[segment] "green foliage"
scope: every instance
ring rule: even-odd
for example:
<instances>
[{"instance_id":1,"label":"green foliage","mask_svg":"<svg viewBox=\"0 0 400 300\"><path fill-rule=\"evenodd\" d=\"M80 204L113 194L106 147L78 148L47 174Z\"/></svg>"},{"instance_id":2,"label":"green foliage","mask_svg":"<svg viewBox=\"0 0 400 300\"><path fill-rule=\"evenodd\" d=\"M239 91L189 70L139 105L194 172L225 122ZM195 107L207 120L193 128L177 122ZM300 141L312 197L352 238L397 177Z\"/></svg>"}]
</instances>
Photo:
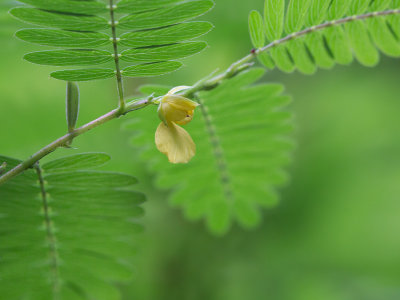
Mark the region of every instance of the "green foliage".
<instances>
[{"instance_id":1,"label":"green foliage","mask_svg":"<svg viewBox=\"0 0 400 300\"><path fill-rule=\"evenodd\" d=\"M130 0L120 1L111 7L99 1L43 0L23 0L22 2L34 7L18 7L9 11L13 16L25 22L47 28L24 29L17 32L16 36L23 40L42 45L60 47L69 47L73 49L39 51L27 54L24 58L29 61L37 64L57 66L84 66L105 65L105 68L97 68L62 70L51 73L53 78L70 81L81 81L110 78L114 76L117 70L116 65L122 62L130 62L121 66L121 76L136 77L162 75L179 69L183 64L174 60L198 53L206 47L206 43L198 42L185 42L208 32L213 26L207 22L185 22L205 13L212 8L213 2L209 0L194 0L190 1L174 0L151 1L137 0ZM98 50L93 48L107 47L107 50ZM115 20L116 16L121 16L119 20Z\"/></svg>"},{"instance_id":2,"label":"green foliage","mask_svg":"<svg viewBox=\"0 0 400 300\"><path fill-rule=\"evenodd\" d=\"M305 74L313 74L318 67L329 69L337 63L342 64L350 64L353 60L353 56L362 64L366 66L375 66L379 60L378 49L385 54L394 57L400 57L400 15L377 16L364 20L353 20L345 24L337 24L319 31L311 32L304 36L297 37L296 33L304 29L350 16L355 16L370 12L377 12L389 9L398 9L400 5L398 0L361 1L357 0L335 0L331 1L319 0L294 0L286 1L288 5L285 12L285 0L279 1L265 0L264 16L265 24L265 29L258 33L266 36L268 42L272 43L281 38L294 34L295 38L271 49L259 59L262 64L268 68L277 67L286 72L291 72L296 69ZM256 33L253 28L250 32L253 40ZM262 48L265 44L257 43L257 48ZM254 23L251 16L250 23ZM262 29L262 25L257 26Z\"/></svg>"},{"instance_id":3,"label":"green foliage","mask_svg":"<svg viewBox=\"0 0 400 300\"><path fill-rule=\"evenodd\" d=\"M254 227L259 223L261 216L260 208L274 206L277 202L276 187L286 182L287 177L282 168L290 161L290 152L293 146L289 137L292 130L291 114L282 110L291 98L281 95L283 86L274 84L251 85L265 73L262 69L253 69L228 80L212 91L199 93L200 105L193 121L185 127L196 143L196 155L190 163L183 165L175 165L168 163L166 158L157 151L154 142L154 133L160 121L154 111L144 111L140 123L141 129L133 139L133 145L143 145L144 156L157 176L157 182L160 187L171 189L170 203L183 209L186 216L191 220L206 219L208 226L213 233L220 234L226 232L235 220L245 227ZM154 86L146 86L140 90L146 93L165 94L169 88ZM137 131L136 119L132 126Z\"/></svg>"},{"instance_id":4,"label":"green foliage","mask_svg":"<svg viewBox=\"0 0 400 300\"><path fill-rule=\"evenodd\" d=\"M263 47L264 43L265 43L264 28L263 20L261 14L257 11L253 11L250 13L249 18L249 30L252 43L255 48L259 48Z\"/></svg>"},{"instance_id":5,"label":"green foliage","mask_svg":"<svg viewBox=\"0 0 400 300\"><path fill-rule=\"evenodd\" d=\"M143 195L131 190L130 186L136 183L136 179L129 175L117 173L87 170L102 165L110 159L108 155L100 153L91 153L70 156L55 160L29 170L0 187L0 271L1 275L0 294L6 299L63 299L67 300L82 299L102 299L107 300L120 299L119 292L113 283L126 281L131 278L132 259L135 249L137 234L142 230L135 220L144 213L139 205L145 200ZM20 161L6 157L0 157L0 161L7 163L7 171L21 162Z\"/></svg>"}]
</instances>

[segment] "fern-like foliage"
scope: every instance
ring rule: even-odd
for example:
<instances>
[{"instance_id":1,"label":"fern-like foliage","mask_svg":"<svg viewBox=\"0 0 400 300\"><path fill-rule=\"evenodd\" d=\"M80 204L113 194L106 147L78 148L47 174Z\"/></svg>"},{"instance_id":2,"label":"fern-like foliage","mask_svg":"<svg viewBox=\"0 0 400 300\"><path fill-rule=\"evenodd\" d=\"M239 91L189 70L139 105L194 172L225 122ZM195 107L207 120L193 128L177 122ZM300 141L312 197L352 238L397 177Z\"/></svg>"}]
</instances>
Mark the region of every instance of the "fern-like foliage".
<instances>
[{"instance_id":1,"label":"fern-like foliage","mask_svg":"<svg viewBox=\"0 0 400 300\"><path fill-rule=\"evenodd\" d=\"M290 160L290 152L293 146L290 136L292 129L291 114L281 109L289 102L290 97L282 95L283 86L276 84L251 85L265 73L262 69L252 69L230 79L211 91L198 93L200 105L193 121L185 127L194 139L197 148L195 157L189 164L175 165L168 163L166 157L157 152L154 142L154 133L160 121L154 111L141 111L140 129L133 139L133 145L143 145L144 156L157 176L157 182L160 187L171 189L170 203L183 209L186 216L192 220L204 218L212 232L222 234L228 230L233 221L237 221L245 227L254 227L260 220L260 208L273 206L277 203L276 186L286 183L287 177L283 168ZM143 88L141 92L163 95L169 88ZM138 129L135 119L132 128Z\"/></svg>"},{"instance_id":2,"label":"fern-like foliage","mask_svg":"<svg viewBox=\"0 0 400 300\"><path fill-rule=\"evenodd\" d=\"M41 166L36 166L0 187L0 294L2 299L62 300L89 299L106 300L121 299L118 290L112 283L130 280L132 272L131 259L134 253L137 234L142 228L135 221L143 212L139 205L145 200L143 195L128 188L137 182L134 177L125 174L87 170L105 163L110 158L106 154L93 153L70 156L46 163ZM0 162L6 162L9 170L21 161L6 157L0 157Z\"/></svg>"},{"instance_id":3,"label":"fern-like foliage","mask_svg":"<svg viewBox=\"0 0 400 300\"><path fill-rule=\"evenodd\" d=\"M260 62L268 68L277 67L286 72L291 72L296 69L307 74L313 74L318 67L329 69L337 63L346 65L352 62L354 57L362 64L366 66L375 66L379 60L379 50L385 54L394 57L400 57L400 11L393 12L389 15L379 14L385 10L400 10L400 0L374 0L370 1L362 0L265 0L264 17L257 11L252 11L249 18L249 28L253 45L257 48L263 48L267 43L273 43L282 38L289 37L288 41L277 46L273 45L267 52L262 53L259 57ZM326 28L317 31L314 27L326 23L330 23ZM301 36L297 34L306 28L311 28L308 33ZM342 24L336 21L348 17L352 19ZM360 15L371 13L368 18L359 18Z\"/></svg>"},{"instance_id":4,"label":"fern-like foliage","mask_svg":"<svg viewBox=\"0 0 400 300\"><path fill-rule=\"evenodd\" d=\"M31 6L15 7L10 12L13 16L25 22L43 27L18 31L15 35L23 40L42 45L60 47L62 49L40 51L27 54L24 58L32 63L56 66L86 66L107 65L109 67L62 70L51 73L52 77L63 80L72 81L81 81L110 78L116 76L140 77L162 75L179 69L183 64L177 60L198 53L206 47L206 43L197 41L187 41L207 33L213 26L207 22L186 22L210 10L214 3L210 0L195 0L191 1L171 0L152 1L144 0L122 0L118 2L111 0L106 3L98 1L58 0L19 0Z\"/></svg>"}]
</instances>

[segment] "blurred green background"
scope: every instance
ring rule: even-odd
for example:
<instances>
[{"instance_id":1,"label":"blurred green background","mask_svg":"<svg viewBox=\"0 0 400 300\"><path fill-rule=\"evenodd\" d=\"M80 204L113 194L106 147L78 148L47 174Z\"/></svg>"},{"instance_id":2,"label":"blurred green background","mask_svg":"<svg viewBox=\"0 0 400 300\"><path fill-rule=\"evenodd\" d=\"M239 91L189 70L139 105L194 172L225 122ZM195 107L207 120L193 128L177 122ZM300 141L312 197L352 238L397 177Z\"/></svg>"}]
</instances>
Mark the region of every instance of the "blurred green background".
<instances>
[{"instance_id":1,"label":"blurred green background","mask_svg":"<svg viewBox=\"0 0 400 300\"><path fill-rule=\"evenodd\" d=\"M60 149L51 158L80 152L100 151L112 154L113 160L106 168L136 175L141 181L139 188L149 195L145 208L147 212L143 220L146 229L137 255L135 282L122 288L126 299L154 300L183 299L233 300L256 299L292 300L400 299L400 91L399 78L400 60L382 58L379 65L371 70L354 63L347 67L339 66L330 71L318 71L315 75L285 74L278 71L269 72L263 80L267 82L280 82L285 84L287 93L295 98L290 108L296 113L297 128L296 135L298 146L294 154L294 162L289 171L292 179L289 185L281 191L282 197L280 206L265 212L264 225L250 232L235 227L226 237L216 238L206 232L203 224L186 222L178 211L167 207L166 191L157 191L151 186L152 178L129 144L130 133L119 129L124 120L114 121L92 131L74 142L75 149ZM64 112L65 83L49 78L50 68L33 65L21 59L24 53L39 48L14 39L13 32L24 26L6 14L13 2L2 0L0 7L0 154L24 159L66 131ZM206 51L185 61L186 67L171 75L145 81L136 79L126 81L126 90L132 96L140 84L148 82L175 85L189 85L217 68L226 68L230 63L248 53L251 47L247 31L247 15L252 8L262 9L262 0L235 1L229 0L216 0L216 9L202 18L213 22L216 28L205 38L210 46ZM81 105L80 124L85 123L116 106L116 89L113 80L81 83Z\"/></svg>"}]
</instances>

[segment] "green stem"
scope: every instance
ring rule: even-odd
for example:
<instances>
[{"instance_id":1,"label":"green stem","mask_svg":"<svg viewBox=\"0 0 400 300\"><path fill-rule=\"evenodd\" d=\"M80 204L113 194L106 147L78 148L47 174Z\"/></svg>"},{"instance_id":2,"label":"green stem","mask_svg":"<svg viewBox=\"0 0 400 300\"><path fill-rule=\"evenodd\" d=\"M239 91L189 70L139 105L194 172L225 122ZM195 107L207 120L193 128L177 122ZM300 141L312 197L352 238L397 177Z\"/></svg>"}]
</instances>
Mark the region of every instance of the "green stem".
<instances>
[{"instance_id":1,"label":"green stem","mask_svg":"<svg viewBox=\"0 0 400 300\"><path fill-rule=\"evenodd\" d=\"M337 20L330 21L322 24L305 29L296 33L291 34L281 39L274 41L262 48L256 50L234 63L224 72L209 79L201 80L190 88L185 90L181 95L191 98L196 92L214 89L225 80L235 76L248 68L252 65L251 61L258 55L291 40L319 30L353 21L366 19L381 16L400 14L400 9L394 9L377 12L372 12L357 16L352 16ZM58 148L64 146L74 138L100 125L117 118L132 111L140 109L157 102L161 97L157 98L150 97L125 104L123 97L122 84L122 79L117 80L119 84L120 100L121 98L120 107L77 129L63 136L46 146L16 167L0 177L0 186L8 180L16 176L32 166L41 159L54 151ZM114 18L114 14L112 10L113 1L110 0L112 20ZM115 27L113 27L114 38L116 41ZM116 73L121 77L121 71ZM117 49L115 44L113 49ZM115 56L118 60L118 55Z\"/></svg>"},{"instance_id":2,"label":"green stem","mask_svg":"<svg viewBox=\"0 0 400 300\"><path fill-rule=\"evenodd\" d=\"M120 68L119 59L120 53L119 55L118 46L118 40L119 40L116 33L116 27L118 23L115 19L114 11L115 7L113 1L114 0L109 0L110 20L110 24L112 31L112 37L114 53L114 58L116 70L116 75L118 92L119 96L119 112L122 114L125 110L125 104L123 86L122 77L122 73Z\"/></svg>"}]
</instances>

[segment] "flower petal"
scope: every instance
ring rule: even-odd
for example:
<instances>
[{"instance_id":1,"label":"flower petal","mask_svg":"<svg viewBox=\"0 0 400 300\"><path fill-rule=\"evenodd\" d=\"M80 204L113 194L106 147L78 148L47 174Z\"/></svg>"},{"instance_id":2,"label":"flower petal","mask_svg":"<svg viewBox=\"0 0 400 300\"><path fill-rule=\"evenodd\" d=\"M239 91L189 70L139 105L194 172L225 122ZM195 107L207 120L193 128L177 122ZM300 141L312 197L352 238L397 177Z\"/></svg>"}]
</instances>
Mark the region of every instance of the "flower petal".
<instances>
[{"instance_id":1,"label":"flower petal","mask_svg":"<svg viewBox=\"0 0 400 300\"><path fill-rule=\"evenodd\" d=\"M176 109L189 111L193 110L200 104L196 102L182 96L176 95L165 95L161 101L163 103L167 103L174 106Z\"/></svg>"},{"instance_id":2,"label":"flower petal","mask_svg":"<svg viewBox=\"0 0 400 300\"><path fill-rule=\"evenodd\" d=\"M168 127L165 123L161 122L158 127L155 134L155 142L157 147L159 151L166 155L171 163L188 163L195 154L196 147L192 139L186 130L175 124L171 122L168 123Z\"/></svg>"}]
</instances>

